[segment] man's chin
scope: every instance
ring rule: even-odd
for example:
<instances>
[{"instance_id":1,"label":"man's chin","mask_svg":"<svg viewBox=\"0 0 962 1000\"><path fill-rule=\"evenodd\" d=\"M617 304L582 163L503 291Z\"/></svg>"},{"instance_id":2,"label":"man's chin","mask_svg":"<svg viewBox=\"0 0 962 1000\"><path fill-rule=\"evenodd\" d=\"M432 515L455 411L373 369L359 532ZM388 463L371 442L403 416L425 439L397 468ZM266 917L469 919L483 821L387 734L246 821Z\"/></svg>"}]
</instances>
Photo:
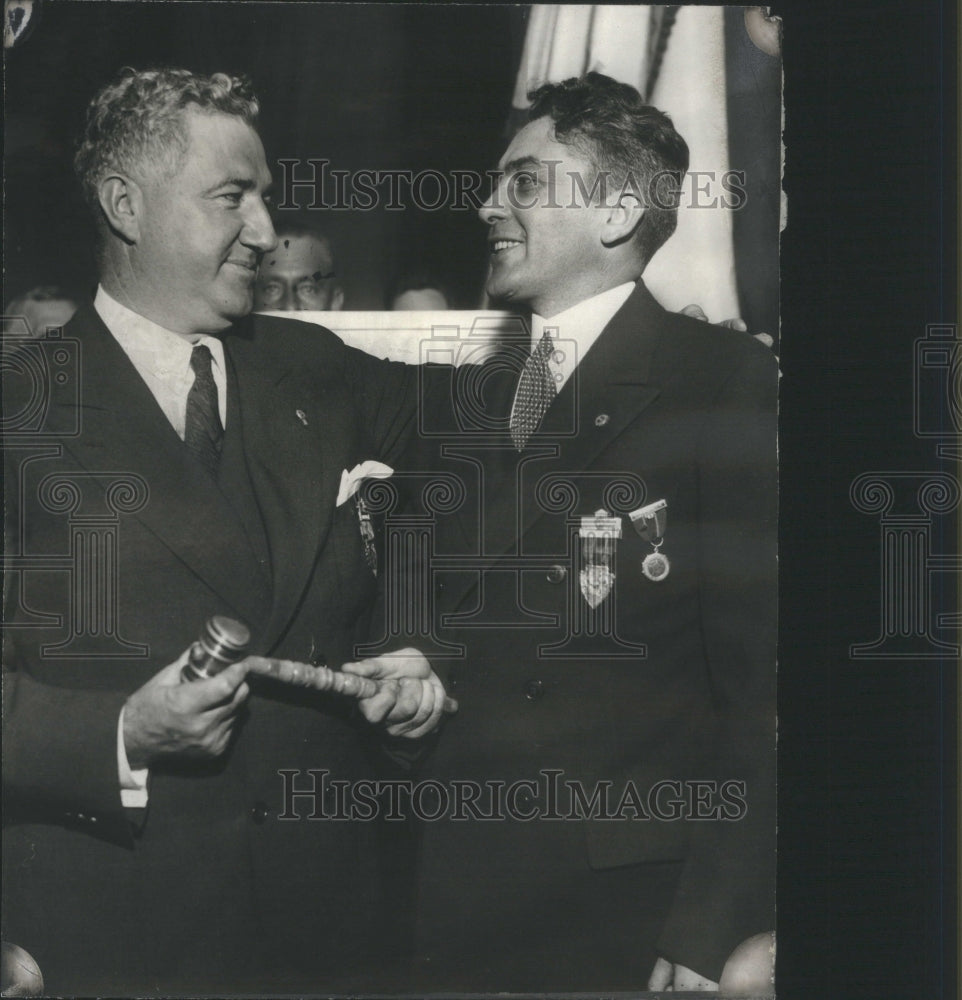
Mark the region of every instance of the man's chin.
<instances>
[{"instance_id":1,"label":"man's chin","mask_svg":"<svg viewBox=\"0 0 962 1000\"><path fill-rule=\"evenodd\" d=\"M492 301L500 303L506 306L511 304L517 299L517 292L515 288L506 282L495 280L490 280L486 287L486 294Z\"/></svg>"},{"instance_id":2,"label":"man's chin","mask_svg":"<svg viewBox=\"0 0 962 1000\"><path fill-rule=\"evenodd\" d=\"M220 314L224 321L225 327L243 318L253 311L254 297L252 290L231 296L221 304Z\"/></svg>"}]
</instances>

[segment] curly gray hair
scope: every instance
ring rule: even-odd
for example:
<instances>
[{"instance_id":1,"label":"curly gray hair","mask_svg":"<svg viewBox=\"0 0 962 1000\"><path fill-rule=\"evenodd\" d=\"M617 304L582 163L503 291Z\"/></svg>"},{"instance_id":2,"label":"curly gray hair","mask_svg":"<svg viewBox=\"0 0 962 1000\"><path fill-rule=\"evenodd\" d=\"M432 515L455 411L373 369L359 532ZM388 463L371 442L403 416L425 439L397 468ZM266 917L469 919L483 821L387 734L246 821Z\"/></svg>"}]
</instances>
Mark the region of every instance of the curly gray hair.
<instances>
[{"instance_id":1,"label":"curly gray hair","mask_svg":"<svg viewBox=\"0 0 962 1000\"><path fill-rule=\"evenodd\" d=\"M107 173L115 170L130 173L143 163L159 164L173 174L179 168L187 149L188 139L183 113L189 107L241 117L251 127L255 128L259 107L248 78L216 73L208 76L177 68L163 68L140 71L125 66L116 78L97 93L88 105L85 126L77 147L74 164L86 200L95 213L99 207L98 186Z\"/></svg>"}]
</instances>

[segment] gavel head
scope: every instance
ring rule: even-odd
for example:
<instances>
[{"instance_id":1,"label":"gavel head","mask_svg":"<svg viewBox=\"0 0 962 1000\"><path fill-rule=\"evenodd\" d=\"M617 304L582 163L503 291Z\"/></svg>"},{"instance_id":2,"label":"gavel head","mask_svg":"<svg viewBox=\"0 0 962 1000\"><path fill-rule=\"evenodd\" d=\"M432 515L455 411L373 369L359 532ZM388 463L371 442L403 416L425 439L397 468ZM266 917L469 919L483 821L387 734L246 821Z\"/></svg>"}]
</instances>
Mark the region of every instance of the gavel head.
<instances>
[{"instance_id":1,"label":"gavel head","mask_svg":"<svg viewBox=\"0 0 962 1000\"><path fill-rule=\"evenodd\" d=\"M247 654L251 639L250 632L246 625L236 620L225 616L216 615L207 620L200 638L192 646L188 655L188 661L182 672L185 678L190 680L205 679L215 675L229 665L241 659Z\"/></svg>"}]
</instances>

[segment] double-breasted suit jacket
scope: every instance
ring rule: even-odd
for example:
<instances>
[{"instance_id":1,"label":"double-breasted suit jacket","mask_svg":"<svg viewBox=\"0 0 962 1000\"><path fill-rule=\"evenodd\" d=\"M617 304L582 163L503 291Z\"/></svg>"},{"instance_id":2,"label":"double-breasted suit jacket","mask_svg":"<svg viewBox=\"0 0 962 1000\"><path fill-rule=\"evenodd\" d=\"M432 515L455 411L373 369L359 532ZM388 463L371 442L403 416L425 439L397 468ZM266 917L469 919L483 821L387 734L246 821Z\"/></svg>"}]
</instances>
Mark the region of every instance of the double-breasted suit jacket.
<instances>
[{"instance_id":1,"label":"double-breasted suit jacket","mask_svg":"<svg viewBox=\"0 0 962 1000\"><path fill-rule=\"evenodd\" d=\"M278 819L285 809L280 769L327 768L332 779L370 776L363 727L336 698L256 682L227 754L211 761L175 761L152 768L147 809L127 812L121 805L116 747L118 716L126 698L189 645L211 614L233 615L251 626L254 652L339 666L364 634L375 582L364 555L354 501L335 506L342 471L373 457L392 463L415 418L410 371L347 348L332 334L314 326L253 315L224 335L228 374L228 415L218 483L191 458L129 360L88 304L65 329L62 344L26 345L10 359L6 402L7 542L4 767L4 937L32 952L53 992L93 994L327 988L341 968L353 968L376 932L377 878L372 825ZM303 817L315 810L309 799L296 805Z\"/></svg>"},{"instance_id":2,"label":"double-breasted suit jacket","mask_svg":"<svg viewBox=\"0 0 962 1000\"><path fill-rule=\"evenodd\" d=\"M486 376L458 374L451 437L431 453L432 468L460 477L464 496L455 514L435 516L432 541L433 647L461 708L446 724L424 772L447 802L425 807L418 883L419 975L423 984L471 990L643 988L657 954L718 980L725 958L742 939L773 927L776 580L776 363L768 351L749 337L663 311L641 281L568 380L520 457L505 432L518 373L495 363ZM603 510L622 519L622 534L604 571L588 571L581 518ZM664 499L667 521L659 549L672 567L663 579L648 579L641 565L656 545L633 530L629 512ZM600 787L608 800L608 819L590 801ZM588 806L578 809L569 781L581 788ZM586 598L593 587L604 595L594 611ZM482 398L491 421L475 418Z\"/></svg>"}]
</instances>

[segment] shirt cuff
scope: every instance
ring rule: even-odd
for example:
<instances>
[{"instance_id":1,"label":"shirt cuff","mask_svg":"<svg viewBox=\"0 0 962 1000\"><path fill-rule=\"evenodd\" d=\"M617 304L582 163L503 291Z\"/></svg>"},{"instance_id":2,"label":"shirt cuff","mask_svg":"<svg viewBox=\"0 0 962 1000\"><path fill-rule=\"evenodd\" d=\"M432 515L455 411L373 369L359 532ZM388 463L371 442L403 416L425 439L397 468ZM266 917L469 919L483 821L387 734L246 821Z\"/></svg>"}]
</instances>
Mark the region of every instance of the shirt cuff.
<instances>
[{"instance_id":1,"label":"shirt cuff","mask_svg":"<svg viewBox=\"0 0 962 1000\"><path fill-rule=\"evenodd\" d=\"M148 768L132 770L127 757L123 734L124 728L124 711L123 707L118 718L117 739L117 758L121 800L122 805L127 808L146 808L148 801L148 792L147 787L149 772Z\"/></svg>"}]
</instances>

